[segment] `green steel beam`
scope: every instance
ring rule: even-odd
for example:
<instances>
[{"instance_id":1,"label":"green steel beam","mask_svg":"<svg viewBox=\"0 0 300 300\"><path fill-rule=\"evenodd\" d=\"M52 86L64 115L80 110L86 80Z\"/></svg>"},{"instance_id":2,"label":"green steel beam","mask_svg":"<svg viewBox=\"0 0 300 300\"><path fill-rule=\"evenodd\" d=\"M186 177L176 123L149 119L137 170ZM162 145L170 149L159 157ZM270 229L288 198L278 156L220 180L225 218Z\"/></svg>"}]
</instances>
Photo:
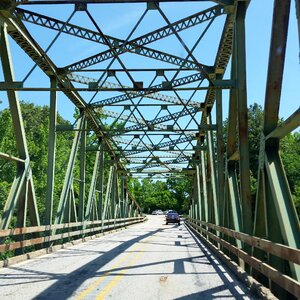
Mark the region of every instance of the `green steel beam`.
<instances>
[{"instance_id":1,"label":"green steel beam","mask_svg":"<svg viewBox=\"0 0 300 300\"><path fill-rule=\"evenodd\" d=\"M79 151L80 157L80 172L79 193L79 208L78 206L79 221L84 221L86 216L85 215L85 210L84 212L85 207L86 191L86 149L87 131L86 133L87 125L86 118L83 111L81 111L82 117L82 121L83 123L80 140L80 153Z\"/></svg>"},{"instance_id":2,"label":"green steel beam","mask_svg":"<svg viewBox=\"0 0 300 300\"><path fill-rule=\"evenodd\" d=\"M26 0L16 0L16 5L41 5L60 4L77 4L79 0ZM153 1L151 0L82 0L79 2L88 4L103 3L153 3ZM158 2L175 2L173 3L180 2L203 2L208 0L161 0ZM234 3L233 0L212 0L213 2L218 3L224 5L231 5Z\"/></svg>"},{"instance_id":3,"label":"green steel beam","mask_svg":"<svg viewBox=\"0 0 300 300\"><path fill-rule=\"evenodd\" d=\"M296 248L300 248L300 233L299 222L292 198L285 172L279 153L279 140L293 129L299 120L299 114L298 110L282 124L278 126L279 114L278 116L281 93L284 65L287 38L290 7L290 1L275 0L272 27L269 61L265 100L263 133L261 139L259 161L259 177L256 198L255 223L254 234L261 237ZM289 269L283 260L270 256L269 261L271 265L280 271L292 276L295 280L299 281L300 277L300 269L298 265L289 262ZM272 288L281 298L286 297L285 292L275 284L271 283ZM253 254L258 257L262 257L265 255L256 249ZM258 274L254 274L264 282L267 278L263 278ZM277 52L280 46L281 51Z\"/></svg>"},{"instance_id":4,"label":"green steel beam","mask_svg":"<svg viewBox=\"0 0 300 300\"><path fill-rule=\"evenodd\" d=\"M252 234L252 205L251 200L250 177L249 154L248 127L247 89L246 78L246 60L245 37L245 18L247 6L247 2L238 1L237 5L237 9L235 29L235 34L234 45L236 48L235 55L237 56L232 58L237 60L236 61L237 95L238 119L238 129L239 145L240 159L239 163L240 171L240 194L242 206L243 224L243 232L250 234Z\"/></svg>"},{"instance_id":5,"label":"green steel beam","mask_svg":"<svg viewBox=\"0 0 300 300\"><path fill-rule=\"evenodd\" d=\"M97 80L96 79L83 76L72 73L71 73L67 75L69 79L74 82L81 83L87 85L91 85L89 84L94 83L100 88L101 86L104 90L105 88L110 89L124 89L122 88L130 89L130 87L128 86L122 86L116 83L109 82L105 81L97 82ZM156 93L152 93L154 94L145 94L146 99L147 98L154 99L156 100L180 105L185 104L188 106L201 108L201 102L195 101L188 101L183 99L181 100L176 97L169 95L162 94Z\"/></svg>"},{"instance_id":6,"label":"green steel beam","mask_svg":"<svg viewBox=\"0 0 300 300\"><path fill-rule=\"evenodd\" d=\"M91 219L93 205L97 198L96 195L96 190L98 178L97 179L98 175L102 176L102 171L101 169L99 173L99 168L101 164L101 158L99 157L103 156L103 153L101 153L101 143L98 147L99 152L98 150L96 153L94 165L93 172L91 180L88 198L86 206L85 215L84 220L86 220L90 221ZM99 205L98 208L99 210Z\"/></svg>"},{"instance_id":7,"label":"green steel beam","mask_svg":"<svg viewBox=\"0 0 300 300\"><path fill-rule=\"evenodd\" d=\"M199 162L197 163L196 164L196 169L195 186L195 192L198 205L198 218L199 220L203 220L203 201L201 193L201 171Z\"/></svg>"},{"instance_id":8,"label":"green steel beam","mask_svg":"<svg viewBox=\"0 0 300 300\"><path fill-rule=\"evenodd\" d=\"M275 128L266 138L266 140L274 138L277 139L281 139L290 133L294 130L296 130L300 125L300 108L298 108L295 112L282 123Z\"/></svg>"},{"instance_id":9,"label":"green steel beam","mask_svg":"<svg viewBox=\"0 0 300 300\"><path fill-rule=\"evenodd\" d=\"M237 164L235 160L232 160L233 156L237 153L237 124L238 116L237 112L238 108L237 101L237 89L232 89L234 90L230 90L229 99L228 125L227 130L226 160L226 181L225 188L227 189L227 193L225 197L226 204L228 209L228 213L230 213L228 223L227 225L233 227L231 228L235 230L241 232L242 230L242 221L241 208L238 179L236 172L236 168ZM235 81L237 80L236 63L237 63L236 59L232 59L231 66L231 79ZM236 56L236 45L234 45L232 52L232 57L235 58ZM238 240L234 240L239 248L243 247L242 246L241 242ZM234 39L235 41L235 35L233 32Z\"/></svg>"},{"instance_id":10,"label":"green steel beam","mask_svg":"<svg viewBox=\"0 0 300 300\"><path fill-rule=\"evenodd\" d=\"M217 89L216 94L216 108L217 130L216 135L217 143L216 141L217 151L217 185L218 197L217 195L218 201L219 217L220 225L224 227L224 190L225 192L224 185L224 152L223 129L223 106L222 91Z\"/></svg>"},{"instance_id":11,"label":"green steel beam","mask_svg":"<svg viewBox=\"0 0 300 300\"><path fill-rule=\"evenodd\" d=\"M102 222L108 216L109 210L109 204L111 192L112 186L112 181L114 170L114 166L111 166L109 172L108 180L107 183L106 188L106 192L104 201L104 205L102 215Z\"/></svg>"},{"instance_id":12,"label":"green steel beam","mask_svg":"<svg viewBox=\"0 0 300 300\"><path fill-rule=\"evenodd\" d=\"M290 0L282 1L275 0L271 38L270 52L269 61L265 99L264 114L264 132L265 136L269 135L278 125L278 118L283 74L287 38L289 14L290 10ZM277 53L279 48L281 51ZM275 19L277 23L275 24Z\"/></svg>"},{"instance_id":13,"label":"green steel beam","mask_svg":"<svg viewBox=\"0 0 300 300\"><path fill-rule=\"evenodd\" d=\"M103 205L103 201L104 181L104 145L102 141L100 139L99 142L100 146L99 157L99 165L98 172L97 177L98 175L97 186L98 197L96 197L97 201L97 207L98 215L98 219L102 219Z\"/></svg>"},{"instance_id":14,"label":"green steel beam","mask_svg":"<svg viewBox=\"0 0 300 300\"><path fill-rule=\"evenodd\" d=\"M180 62L197 68L197 64L183 60L179 57L148 48L142 46L174 34L170 29L169 26L165 26L147 34L129 41L120 40L109 36L105 36L110 43L116 46L117 53L120 54L128 52L132 52L136 54L148 56L148 57L173 63L177 64ZM78 37L104 44L106 44L105 39L97 32L71 24L66 24L62 21L21 9L17 9L19 17L23 20L42 26L61 31L68 34L74 35ZM217 16L224 14L224 8L218 5L173 23L172 25L176 31L181 31L216 17ZM108 50L83 60L68 67L65 67L72 70L85 67L108 59L114 57L112 50Z\"/></svg>"},{"instance_id":15,"label":"green steel beam","mask_svg":"<svg viewBox=\"0 0 300 300\"><path fill-rule=\"evenodd\" d=\"M227 200L230 208L231 210L231 214L232 220L230 220L233 226L233 229L237 231L242 232L242 218L241 207L238 182L235 165L234 167L232 165L228 167L227 181L228 187L228 195L229 199ZM237 245L240 249L242 246L240 240L236 240Z\"/></svg>"},{"instance_id":16,"label":"green steel beam","mask_svg":"<svg viewBox=\"0 0 300 300\"><path fill-rule=\"evenodd\" d=\"M207 185L206 166L205 156L205 152L206 151L202 150L200 152L201 171L201 185L202 189L201 189L203 197L202 195L203 202L202 204L203 210L203 220L206 222L208 222L208 202Z\"/></svg>"},{"instance_id":17,"label":"green steel beam","mask_svg":"<svg viewBox=\"0 0 300 300\"><path fill-rule=\"evenodd\" d=\"M17 162L17 175L13 182L8 198L5 203L0 225L0 229L6 229L9 227L14 210L18 203L20 210L19 208L18 218L20 218L20 224L26 223L26 215L27 205L30 210L29 214L32 226L39 226L40 222L36 202L32 174L31 175L30 160L27 145L21 109L18 97L17 92L13 91L8 91L7 93L13 124L14 133L16 138L16 145L19 158L25 161L25 163ZM0 46L0 55L5 81L10 82L14 82L14 74L7 34L7 24L0 24L0 37L1 41Z\"/></svg>"},{"instance_id":18,"label":"green steel beam","mask_svg":"<svg viewBox=\"0 0 300 300\"><path fill-rule=\"evenodd\" d=\"M53 90L50 94L50 99L49 122L49 128L48 159L47 178L46 201L45 221L45 225L52 225L53 201L54 188L55 168L56 146L56 134L57 112L57 93ZM57 81L55 77L50 77L50 83L51 87L57 87Z\"/></svg>"},{"instance_id":19,"label":"green steel beam","mask_svg":"<svg viewBox=\"0 0 300 300\"><path fill-rule=\"evenodd\" d=\"M208 153L207 151L208 159L208 167L210 171L211 198L210 202L211 206L211 211L210 211L212 219L214 223L214 224L219 225L220 223L218 200L218 198L217 175L215 163L216 161L213 134L211 131L208 131L207 134L207 141ZM211 124L211 116L210 113L207 117L207 124Z\"/></svg>"}]
</instances>

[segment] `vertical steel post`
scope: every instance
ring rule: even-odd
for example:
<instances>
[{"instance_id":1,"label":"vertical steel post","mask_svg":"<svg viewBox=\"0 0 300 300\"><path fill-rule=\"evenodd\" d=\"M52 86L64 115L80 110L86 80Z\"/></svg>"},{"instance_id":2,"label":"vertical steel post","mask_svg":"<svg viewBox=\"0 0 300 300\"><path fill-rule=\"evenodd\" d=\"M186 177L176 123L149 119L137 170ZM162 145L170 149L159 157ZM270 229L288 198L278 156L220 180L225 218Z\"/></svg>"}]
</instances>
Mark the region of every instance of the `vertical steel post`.
<instances>
[{"instance_id":1,"label":"vertical steel post","mask_svg":"<svg viewBox=\"0 0 300 300\"><path fill-rule=\"evenodd\" d=\"M113 169L113 173L111 187L111 196L109 204L110 204L110 212L111 218L115 219L116 205L116 181L117 171L115 163L114 164Z\"/></svg>"},{"instance_id":2,"label":"vertical steel post","mask_svg":"<svg viewBox=\"0 0 300 300\"><path fill-rule=\"evenodd\" d=\"M126 190L126 185L125 181L126 181L125 175L121 175L120 186L120 192L121 190L120 197L120 217L123 218L124 218L125 212L125 206Z\"/></svg>"},{"instance_id":3,"label":"vertical steel post","mask_svg":"<svg viewBox=\"0 0 300 300\"><path fill-rule=\"evenodd\" d=\"M128 202L129 196L127 188L126 190L125 197L124 201L125 199L124 206L124 218L128 218L129 214L128 216L128 204L129 200Z\"/></svg>"},{"instance_id":4,"label":"vertical steel post","mask_svg":"<svg viewBox=\"0 0 300 300\"><path fill-rule=\"evenodd\" d=\"M200 153L201 165L201 178L202 182L203 204L204 213L203 220L207 222L208 222L208 201L207 184L205 162L205 151L203 150L202 149Z\"/></svg>"},{"instance_id":5,"label":"vertical steel post","mask_svg":"<svg viewBox=\"0 0 300 300\"><path fill-rule=\"evenodd\" d=\"M57 92L53 90L50 93L50 99L49 122L49 133L48 156L47 179L46 202L45 225L52 225L53 201L54 188L55 166L56 142L56 134L57 112ZM57 81L55 77L51 75L50 80L50 88L57 88Z\"/></svg>"},{"instance_id":6,"label":"vertical steel post","mask_svg":"<svg viewBox=\"0 0 300 300\"><path fill-rule=\"evenodd\" d=\"M223 129L223 119L222 90L217 88L216 93L216 109L217 131L217 135L216 133L217 141L217 170L218 174L217 178L218 178L217 182L218 186L217 190L218 192L218 205L219 211L220 225L223 226L224 224L224 168L224 152Z\"/></svg>"},{"instance_id":7,"label":"vertical steel post","mask_svg":"<svg viewBox=\"0 0 300 300\"><path fill-rule=\"evenodd\" d=\"M208 164L210 169L210 173L211 195L211 206L212 204L211 211L213 219L212 221L217 225L219 225L219 210L218 206L217 185L217 178L216 174L215 157L214 143L213 138L213 134L212 130L208 130L207 133L208 158ZM208 114L207 119L207 124L210 125L212 124L211 119L211 114Z\"/></svg>"},{"instance_id":8,"label":"vertical steel post","mask_svg":"<svg viewBox=\"0 0 300 300\"><path fill-rule=\"evenodd\" d=\"M266 138L278 125L280 100L284 67L290 8L290 0L275 0L274 5L270 50L266 92L265 98L263 136L261 142L260 155L259 184L257 192L257 197L255 221L255 234L267 235L268 239L274 242L284 243L288 246L296 248L300 248L299 221L296 213L288 183L282 162L279 155L279 138ZM275 267L280 271L286 271L286 267L284 261L277 259L273 256L270 256L270 264ZM296 280L300 281L300 269L298 265L291 263L289 265L292 277ZM276 284L272 284L281 297L283 297L281 289ZM274 230L274 222L280 229ZM263 217L266 222L260 222Z\"/></svg>"},{"instance_id":9,"label":"vertical steel post","mask_svg":"<svg viewBox=\"0 0 300 300\"><path fill-rule=\"evenodd\" d=\"M203 222L203 218L202 210L203 212L202 201L201 192L201 188L200 184L201 182L200 165L198 160L196 163L196 173L195 182L196 198L198 202L199 216L199 220L202 220Z\"/></svg>"},{"instance_id":10,"label":"vertical steel post","mask_svg":"<svg viewBox=\"0 0 300 300\"><path fill-rule=\"evenodd\" d=\"M85 216L84 208L85 206L85 190L86 182L85 184L86 178L86 126L87 128L86 119L84 115L83 116L83 123L81 135L80 148L80 182L79 187L80 185L79 192L79 214L78 212L79 217L79 221L83 221Z\"/></svg>"},{"instance_id":11,"label":"vertical steel post","mask_svg":"<svg viewBox=\"0 0 300 300\"><path fill-rule=\"evenodd\" d=\"M103 204L103 195L104 185L103 187L104 181L104 142L99 140L100 145L99 154L99 164L98 173L99 171L98 178L98 189L97 187L98 193L97 201L98 213L98 218L101 219L102 219Z\"/></svg>"},{"instance_id":12,"label":"vertical steel post","mask_svg":"<svg viewBox=\"0 0 300 300\"><path fill-rule=\"evenodd\" d=\"M241 233L242 229L242 212L239 192L239 188L237 176L236 171L237 160L239 159L239 151L237 148L237 122L238 118L237 109L237 89L230 89L229 102L228 122L227 133L227 145L226 174L226 178L227 194L226 204L230 213L230 220L228 220L228 227L230 222L232 229L233 229ZM237 60L236 56L237 50L237 46L235 32L234 34L234 38L232 55L231 70L231 80L236 81L237 77L236 66ZM242 245L240 240L235 240L237 246L241 248Z\"/></svg>"},{"instance_id":13,"label":"vertical steel post","mask_svg":"<svg viewBox=\"0 0 300 300\"><path fill-rule=\"evenodd\" d=\"M247 6L247 2L237 1L237 10L235 28L235 38L234 42L236 47L236 63L237 95L238 117L238 126L239 148L240 158L239 162L240 172L240 194L242 206L243 226L243 232L250 234L252 234L252 207L251 200L250 177L249 154L248 127L247 89L246 80L246 60L245 37L245 18Z\"/></svg>"}]
</instances>

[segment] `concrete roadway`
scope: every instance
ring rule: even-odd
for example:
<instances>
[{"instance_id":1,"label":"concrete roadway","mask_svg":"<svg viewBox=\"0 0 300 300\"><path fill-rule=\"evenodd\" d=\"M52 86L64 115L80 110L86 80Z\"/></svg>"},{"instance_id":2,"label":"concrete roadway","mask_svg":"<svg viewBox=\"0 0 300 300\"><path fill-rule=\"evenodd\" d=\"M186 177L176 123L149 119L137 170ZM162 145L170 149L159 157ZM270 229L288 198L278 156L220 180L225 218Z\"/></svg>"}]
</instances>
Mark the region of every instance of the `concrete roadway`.
<instances>
[{"instance_id":1,"label":"concrete roadway","mask_svg":"<svg viewBox=\"0 0 300 300\"><path fill-rule=\"evenodd\" d=\"M56 300L65 299L106 299L139 300L156 299L255 299L242 286L197 239L191 235L184 224L178 225L165 225L164 216L149 216L149 221L131 227L66 249L5 268L0 269L0 300L9 299L39 299Z\"/></svg>"}]
</instances>

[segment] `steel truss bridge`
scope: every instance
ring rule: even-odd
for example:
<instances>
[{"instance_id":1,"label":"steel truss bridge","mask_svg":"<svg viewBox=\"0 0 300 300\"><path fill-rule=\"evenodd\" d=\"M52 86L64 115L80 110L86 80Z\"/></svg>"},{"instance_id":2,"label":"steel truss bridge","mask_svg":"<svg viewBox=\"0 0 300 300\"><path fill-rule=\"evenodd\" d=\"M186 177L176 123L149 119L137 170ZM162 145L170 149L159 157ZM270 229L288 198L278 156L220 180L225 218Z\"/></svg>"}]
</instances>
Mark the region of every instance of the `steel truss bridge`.
<instances>
[{"instance_id":1,"label":"steel truss bridge","mask_svg":"<svg viewBox=\"0 0 300 300\"><path fill-rule=\"evenodd\" d=\"M258 179L255 204L251 200L249 158L245 32L245 18L251 1L243 0L188 1L104 0L23 0L1 0L0 5L0 44L2 73L0 91L6 92L12 119L17 155L1 152L0 159L16 165L16 173L0 218L1 253L15 249L15 255L22 257L28 246L38 249L50 247L59 241L77 239L144 220L138 202L128 191L127 183L129 177L161 179L189 176L194 181L188 223L230 266L241 268L280 297L300 297L300 244L299 223L279 151L279 140L300 126L300 108L279 125L279 112L289 21L291 0L275 0L270 47L264 107L264 123L260 142ZM45 193L45 216L41 222L37 204L30 158L18 94L49 98L49 126L47 186ZM57 135L71 132L73 139L69 151L69 160L64 171L64 180L56 207L54 196L57 172L55 168ZM76 121L71 125L58 124L57 118L58 106L64 106L66 110L77 111ZM95 161L91 176L87 176L86 162L88 154ZM207 39L214 44L213 51L201 46ZM117 26L120 36L109 35L110 27ZM172 7L180 7L181 14L172 15ZM223 116L225 99L229 103L227 116ZM295 0L296 12L299 26L299 0ZM132 12L126 19L122 17L128 6ZM14 73L15 55L20 57ZM223 123L228 118L225 138ZM74 193L74 185L78 185L79 193ZM11 229L13 217L17 228ZM17 55L9 48L17 49ZM86 142L92 136L94 142ZM212 40L210 30L215 34ZM80 172L74 172L77 165Z\"/></svg>"}]
</instances>

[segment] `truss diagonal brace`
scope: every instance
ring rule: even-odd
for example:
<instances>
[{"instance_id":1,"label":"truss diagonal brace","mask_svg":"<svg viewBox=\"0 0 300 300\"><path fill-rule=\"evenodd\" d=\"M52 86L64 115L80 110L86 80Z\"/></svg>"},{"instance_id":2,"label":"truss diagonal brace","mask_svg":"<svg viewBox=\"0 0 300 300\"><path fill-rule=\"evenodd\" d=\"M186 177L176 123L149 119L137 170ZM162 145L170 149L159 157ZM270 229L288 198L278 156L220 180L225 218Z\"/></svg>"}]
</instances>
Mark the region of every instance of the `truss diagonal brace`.
<instances>
[{"instance_id":1,"label":"truss diagonal brace","mask_svg":"<svg viewBox=\"0 0 300 300\"><path fill-rule=\"evenodd\" d=\"M160 101L177 104L190 106L193 107L201 107L201 102L183 100L182 98L181 102L177 97L166 95L158 93L151 93L144 95L148 98L154 99ZM70 73L69 75L68 73L68 78L72 81L84 84L89 85L89 83L95 82L96 84L97 80L96 79L83 76L72 73ZM128 87L119 85L119 84L108 82L100 82L97 84L103 88L130 88ZM136 94L136 92L131 92L132 94Z\"/></svg>"},{"instance_id":2,"label":"truss diagonal brace","mask_svg":"<svg viewBox=\"0 0 300 300\"><path fill-rule=\"evenodd\" d=\"M202 71L205 66L201 65L197 65L191 61L186 61L178 57L165 53L160 52L149 48L142 47L142 46L174 34L173 30L171 30L169 26L165 26L135 39L129 42L109 36L105 37L114 45L122 44L114 48L119 55L126 52L133 52L137 54L172 63L183 65L189 68L200 68ZM106 44L104 37L97 32L71 24L66 24L62 21L39 14L22 9L17 8L18 15L23 20L38 25L56 30L62 30L62 32L99 43ZM215 6L173 23L172 24L172 28L178 32L209 20L225 13L224 7L220 5ZM108 50L66 67L69 71L81 69L108 59L114 57L112 50Z\"/></svg>"},{"instance_id":3,"label":"truss diagonal brace","mask_svg":"<svg viewBox=\"0 0 300 300\"><path fill-rule=\"evenodd\" d=\"M136 93L132 93L132 92L122 95L110 98L93 103L93 107L108 105L132 99L132 98L141 97L145 97L145 96L153 93L153 89L163 89L163 82L162 84L156 85L152 87L151 91L144 90L142 91L137 91ZM196 74L191 75L180 78L171 82L167 82L171 84L172 88L183 85L188 84L195 82L200 81L204 79L204 74L200 73L196 73Z\"/></svg>"}]
</instances>

